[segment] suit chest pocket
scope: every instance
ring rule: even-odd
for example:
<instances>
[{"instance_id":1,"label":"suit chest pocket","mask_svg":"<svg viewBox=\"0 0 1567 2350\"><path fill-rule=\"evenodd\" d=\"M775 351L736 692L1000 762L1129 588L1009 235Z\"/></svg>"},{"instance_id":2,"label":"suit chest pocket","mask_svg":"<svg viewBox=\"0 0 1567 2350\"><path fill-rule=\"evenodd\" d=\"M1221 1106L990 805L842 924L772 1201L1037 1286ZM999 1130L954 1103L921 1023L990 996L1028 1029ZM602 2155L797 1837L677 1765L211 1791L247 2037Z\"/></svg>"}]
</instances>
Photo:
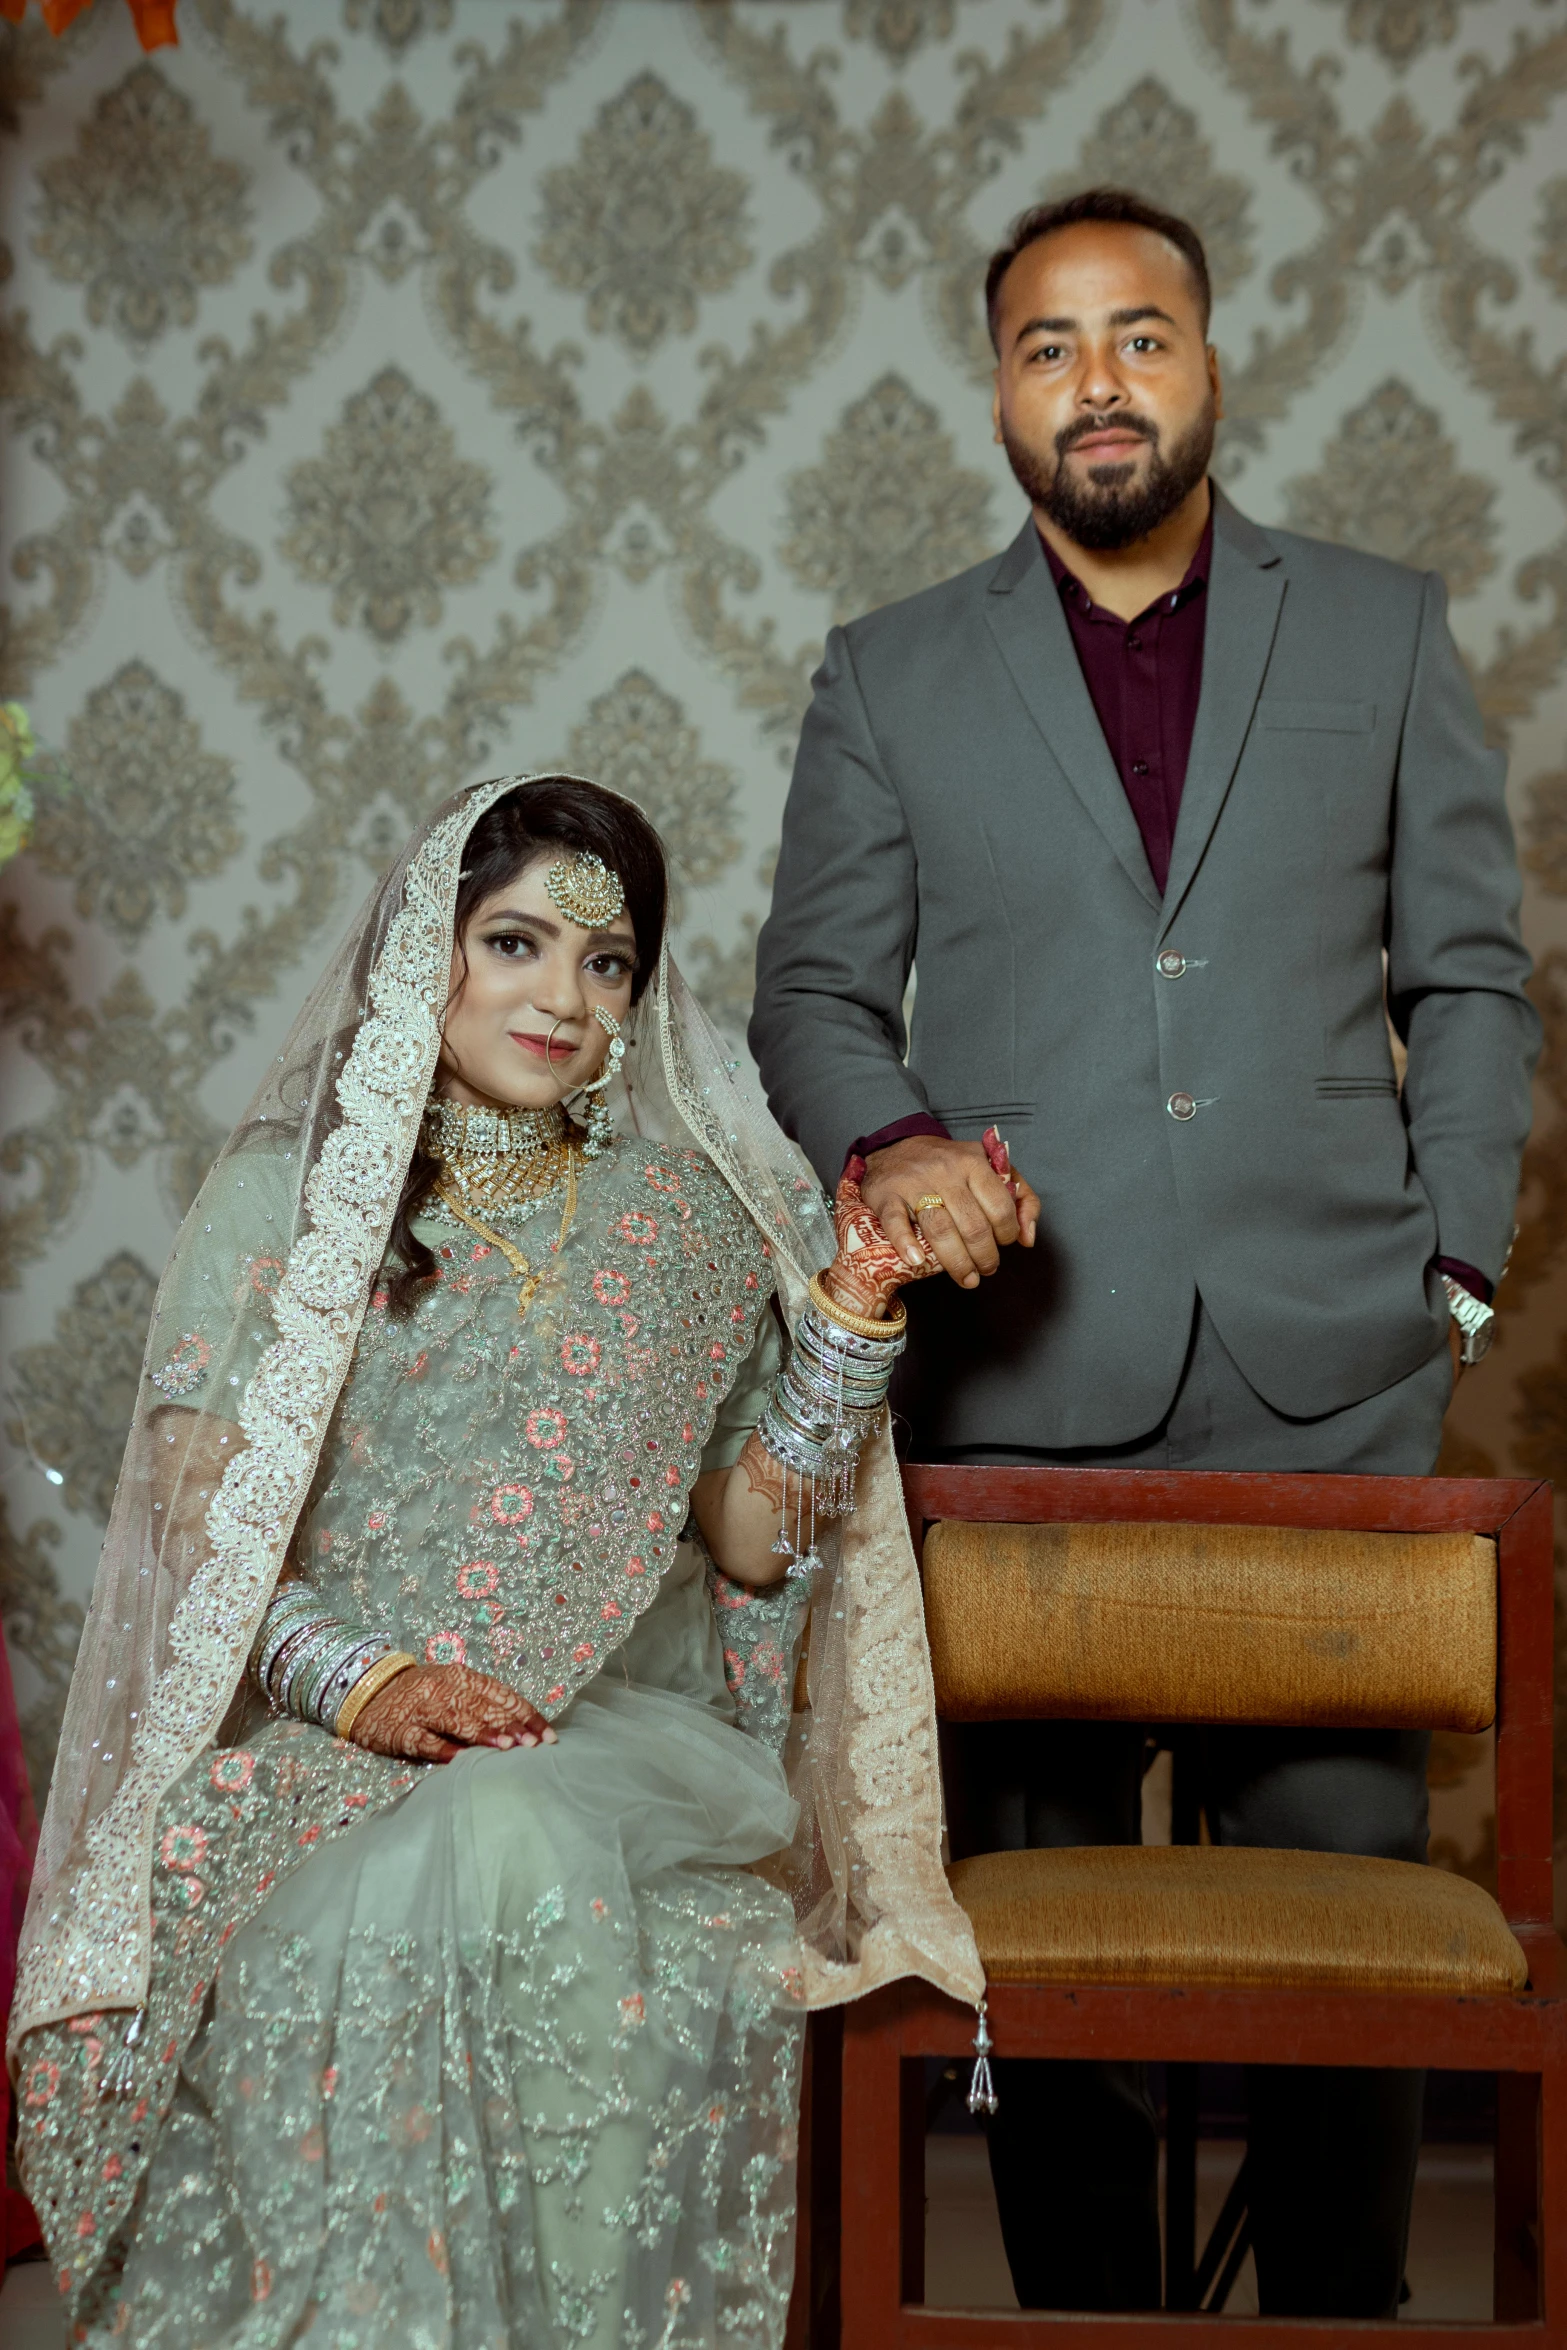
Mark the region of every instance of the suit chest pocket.
<instances>
[{"instance_id":1,"label":"suit chest pocket","mask_svg":"<svg viewBox=\"0 0 1567 2350\"><path fill-rule=\"evenodd\" d=\"M1257 725L1265 731L1288 733L1315 733L1341 735L1370 735L1375 729L1376 705L1372 703L1285 699L1262 700L1257 707Z\"/></svg>"}]
</instances>

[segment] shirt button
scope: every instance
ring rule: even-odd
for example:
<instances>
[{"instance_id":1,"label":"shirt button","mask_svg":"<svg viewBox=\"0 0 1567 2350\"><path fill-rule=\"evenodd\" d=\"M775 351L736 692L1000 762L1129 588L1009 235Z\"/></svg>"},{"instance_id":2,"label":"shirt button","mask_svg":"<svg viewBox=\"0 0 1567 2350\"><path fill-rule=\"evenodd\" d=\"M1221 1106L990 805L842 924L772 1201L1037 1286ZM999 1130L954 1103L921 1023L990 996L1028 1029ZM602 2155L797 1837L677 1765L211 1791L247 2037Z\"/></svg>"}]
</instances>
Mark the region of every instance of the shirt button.
<instances>
[{"instance_id":1,"label":"shirt button","mask_svg":"<svg viewBox=\"0 0 1567 2350\"><path fill-rule=\"evenodd\" d=\"M1137 760L1132 763L1132 773L1140 777L1146 776L1149 771L1148 761Z\"/></svg>"},{"instance_id":2,"label":"shirt button","mask_svg":"<svg viewBox=\"0 0 1567 2350\"><path fill-rule=\"evenodd\" d=\"M1137 634L1131 634L1126 638L1127 649L1135 652L1142 649L1142 639Z\"/></svg>"},{"instance_id":3,"label":"shirt button","mask_svg":"<svg viewBox=\"0 0 1567 2350\"><path fill-rule=\"evenodd\" d=\"M1176 979L1183 975L1187 967L1186 960L1183 955L1172 949L1165 949L1157 957L1156 967L1160 974L1168 979Z\"/></svg>"},{"instance_id":4,"label":"shirt button","mask_svg":"<svg viewBox=\"0 0 1567 2350\"><path fill-rule=\"evenodd\" d=\"M1167 1103L1168 1113L1178 1121L1189 1121L1195 1114L1197 1105L1195 1099L1188 1092L1178 1091L1170 1096Z\"/></svg>"}]
</instances>

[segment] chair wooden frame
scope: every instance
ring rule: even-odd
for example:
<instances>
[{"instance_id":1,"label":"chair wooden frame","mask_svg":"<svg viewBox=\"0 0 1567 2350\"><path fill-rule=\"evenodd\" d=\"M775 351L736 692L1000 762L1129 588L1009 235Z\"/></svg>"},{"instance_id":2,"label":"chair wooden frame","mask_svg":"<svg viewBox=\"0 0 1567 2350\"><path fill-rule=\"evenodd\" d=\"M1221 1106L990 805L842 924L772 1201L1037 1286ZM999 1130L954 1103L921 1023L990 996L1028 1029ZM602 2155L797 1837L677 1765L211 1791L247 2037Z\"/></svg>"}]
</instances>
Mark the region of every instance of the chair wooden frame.
<instances>
[{"instance_id":1,"label":"chair wooden frame","mask_svg":"<svg viewBox=\"0 0 1567 2350\"><path fill-rule=\"evenodd\" d=\"M1012 2057L1387 2065L1495 2072L1499 2081L1494 2319L1482 2325L1397 2325L1399 2350L1451 2350L1458 2342L1525 2350L1567 2342L1567 1951L1551 1922L1553 1595L1552 1488L1540 1481L911 1466L903 1477L916 1553L932 1521L1229 1523L1361 1530L1478 1532L1498 1543L1499 1636L1496 1774L1499 1903L1529 1960L1530 1984L1520 1995L1488 1997L1161 1985L997 1986L989 2002L997 2052ZM940 2309L924 2306L924 2059L962 2059L972 2047L973 2013L914 1980L878 1992L844 2011L841 2092L841 2340L844 2350L1047 2350L1072 2342L1108 2349L1336 2350L1392 2329L1370 2324L1175 2313L1143 2316Z\"/></svg>"}]
</instances>

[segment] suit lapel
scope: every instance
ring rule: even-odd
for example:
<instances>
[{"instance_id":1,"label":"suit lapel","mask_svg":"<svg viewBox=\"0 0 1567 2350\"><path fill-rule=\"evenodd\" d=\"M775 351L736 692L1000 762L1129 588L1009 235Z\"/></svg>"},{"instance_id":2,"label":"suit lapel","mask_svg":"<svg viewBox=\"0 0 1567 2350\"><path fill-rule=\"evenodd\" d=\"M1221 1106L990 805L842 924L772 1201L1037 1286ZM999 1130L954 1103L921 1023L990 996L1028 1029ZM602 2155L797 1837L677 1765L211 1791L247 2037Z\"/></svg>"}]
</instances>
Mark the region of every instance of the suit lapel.
<instances>
[{"instance_id":1,"label":"suit lapel","mask_svg":"<svg viewBox=\"0 0 1567 2350\"><path fill-rule=\"evenodd\" d=\"M1257 703L1275 635L1286 586L1285 568L1271 541L1215 490L1215 525L1200 697L1164 897L1161 935L1168 930L1196 874L1228 794Z\"/></svg>"},{"instance_id":2,"label":"suit lapel","mask_svg":"<svg viewBox=\"0 0 1567 2350\"><path fill-rule=\"evenodd\" d=\"M996 567L985 600L986 617L1007 668L1030 715L1062 771L1142 896L1157 908L1159 898L1134 817L1084 681L1061 601L1031 518Z\"/></svg>"}]
</instances>

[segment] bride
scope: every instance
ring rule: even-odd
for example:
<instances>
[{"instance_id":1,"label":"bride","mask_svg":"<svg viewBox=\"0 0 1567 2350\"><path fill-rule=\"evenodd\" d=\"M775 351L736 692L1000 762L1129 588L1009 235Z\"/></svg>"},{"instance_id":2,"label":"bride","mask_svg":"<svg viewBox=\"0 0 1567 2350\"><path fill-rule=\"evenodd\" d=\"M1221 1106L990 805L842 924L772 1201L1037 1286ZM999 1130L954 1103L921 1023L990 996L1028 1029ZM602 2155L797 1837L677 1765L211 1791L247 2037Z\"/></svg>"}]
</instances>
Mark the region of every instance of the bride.
<instances>
[{"instance_id":1,"label":"bride","mask_svg":"<svg viewBox=\"0 0 1567 2350\"><path fill-rule=\"evenodd\" d=\"M136 1416L75 1677L28 1917L11 2041L25 2170L79 2343L268 2350L274 2345L778 2350L791 2287L798 2080L804 2012L911 1971L972 2002L983 1979L942 1875L934 1729L917 1589L882 1405L910 1277L845 1185L834 1230L808 1170L740 1080L667 959L663 851L633 805L587 782L545 776L460 792L420 830L329 968L187 1218L159 1293Z\"/></svg>"}]
</instances>

